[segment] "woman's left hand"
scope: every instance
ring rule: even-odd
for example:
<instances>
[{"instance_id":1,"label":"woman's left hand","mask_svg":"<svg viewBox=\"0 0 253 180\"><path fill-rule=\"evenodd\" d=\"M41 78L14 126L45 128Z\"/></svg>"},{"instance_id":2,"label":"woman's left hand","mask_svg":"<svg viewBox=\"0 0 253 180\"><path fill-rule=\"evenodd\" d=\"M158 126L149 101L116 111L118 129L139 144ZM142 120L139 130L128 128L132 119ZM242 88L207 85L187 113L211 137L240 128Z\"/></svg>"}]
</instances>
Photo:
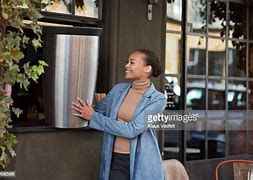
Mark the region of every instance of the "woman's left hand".
<instances>
[{"instance_id":1,"label":"woman's left hand","mask_svg":"<svg viewBox=\"0 0 253 180\"><path fill-rule=\"evenodd\" d=\"M73 115L84 119L86 120L90 120L92 115L94 111L94 110L91 104L87 102L89 101L87 100L85 104L84 101L79 98L77 98L77 102L72 102L72 109L76 111L77 112L79 113L73 113Z\"/></svg>"}]
</instances>

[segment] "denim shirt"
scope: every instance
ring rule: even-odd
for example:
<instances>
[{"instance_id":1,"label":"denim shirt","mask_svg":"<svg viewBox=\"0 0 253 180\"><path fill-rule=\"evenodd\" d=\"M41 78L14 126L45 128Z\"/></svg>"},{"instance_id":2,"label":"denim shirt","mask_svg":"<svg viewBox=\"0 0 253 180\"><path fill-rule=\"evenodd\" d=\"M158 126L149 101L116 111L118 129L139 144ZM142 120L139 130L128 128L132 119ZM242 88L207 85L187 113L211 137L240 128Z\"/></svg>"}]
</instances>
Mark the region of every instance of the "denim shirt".
<instances>
[{"instance_id":1,"label":"denim shirt","mask_svg":"<svg viewBox=\"0 0 253 180\"><path fill-rule=\"evenodd\" d=\"M109 175L115 135L128 138L131 140L130 145L130 180L164 180L162 161L157 141L155 129L148 128L146 116L148 112L156 113L160 113L164 110L166 103L166 98L162 93L156 90L152 83L148 89L140 100L136 107L135 111L133 115L133 120L130 122L125 122L117 121L117 116L120 106L131 87L131 83L122 83L114 85L108 95L95 105L95 111L92 115L89 125L89 127L105 132L104 133L102 156L100 167L100 180L109 180Z\"/></svg>"}]
</instances>

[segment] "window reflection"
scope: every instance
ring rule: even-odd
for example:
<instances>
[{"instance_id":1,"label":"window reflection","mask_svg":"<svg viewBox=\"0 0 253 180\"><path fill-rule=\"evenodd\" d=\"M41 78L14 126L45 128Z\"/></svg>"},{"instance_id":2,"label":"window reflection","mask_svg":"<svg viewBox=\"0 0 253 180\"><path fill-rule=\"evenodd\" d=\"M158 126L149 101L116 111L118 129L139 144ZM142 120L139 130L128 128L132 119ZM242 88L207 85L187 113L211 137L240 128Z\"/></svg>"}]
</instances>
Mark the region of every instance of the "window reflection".
<instances>
[{"instance_id":1,"label":"window reflection","mask_svg":"<svg viewBox=\"0 0 253 180\"><path fill-rule=\"evenodd\" d=\"M180 0L173 0L175 1L170 1L169 4L167 0L167 18L166 29L168 30L172 30L181 31L181 27L182 7L182 1Z\"/></svg>"},{"instance_id":2,"label":"window reflection","mask_svg":"<svg viewBox=\"0 0 253 180\"><path fill-rule=\"evenodd\" d=\"M249 17L249 39L252 40L253 40L253 3L251 0L251 3L249 7L249 14L248 19Z\"/></svg>"},{"instance_id":3,"label":"window reflection","mask_svg":"<svg viewBox=\"0 0 253 180\"><path fill-rule=\"evenodd\" d=\"M225 121L223 120L211 120L209 121L208 122L209 126L214 126L211 128L218 129L216 130L209 130L208 133L208 158L217 158L224 157L225 155Z\"/></svg>"},{"instance_id":4,"label":"window reflection","mask_svg":"<svg viewBox=\"0 0 253 180\"><path fill-rule=\"evenodd\" d=\"M209 80L208 83L208 109L211 110L224 110L225 108L225 80L223 79L221 80Z\"/></svg>"},{"instance_id":5,"label":"window reflection","mask_svg":"<svg viewBox=\"0 0 253 180\"><path fill-rule=\"evenodd\" d=\"M42 0L41 2L42 8L41 10L43 11L54 12L58 13L71 14L71 2L72 4L71 0Z\"/></svg>"},{"instance_id":6,"label":"window reflection","mask_svg":"<svg viewBox=\"0 0 253 180\"><path fill-rule=\"evenodd\" d=\"M180 98L179 98L181 93L180 82L180 78L175 77L167 75L165 77L165 94L167 98L167 105L166 109L173 110L179 110L180 108ZM179 160L180 149L179 148L179 137L180 131L175 130L171 131L169 130L165 130L164 133L164 159L177 159ZM170 111L165 111L165 113L168 112Z\"/></svg>"},{"instance_id":7,"label":"window reflection","mask_svg":"<svg viewBox=\"0 0 253 180\"><path fill-rule=\"evenodd\" d=\"M187 2L187 13L188 31L193 32L205 33L206 27L206 2L201 0L190 0L188 1Z\"/></svg>"},{"instance_id":8,"label":"window reflection","mask_svg":"<svg viewBox=\"0 0 253 180\"><path fill-rule=\"evenodd\" d=\"M208 158L215 158L224 157L225 155L225 120L223 119L219 119L215 118L217 119L212 119L207 121L207 125L208 135L207 139L208 143Z\"/></svg>"},{"instance_id":9,"label":"window reflection","mask_svg":"<svg viewBox=\"0 0 253 180\"><path fill-rule=\"evenodd\" d=\"M228 83L228 96L227 94L228 108L230 110L246 110L246 90L247 92L246 86L246 82L242 81L231 81L231 79Z\"/></svg>"},{"instance_id":10,"label":"window reflection","mask_svg":"<svg viewBox=\"0 0 253 180\"><path fill-rule=\"evenodd\" d=\"M248 99L249 97L249 103L248 108L249 106L248 122L248 136L247 141L248 139L248 149L249 153L253 154L253 137L252 139L253 135L253 110L252 112L253 108L253 83L251 80L249 83L249 88L248 92L249 94Z\"/></svg>"},{"instance_id":11,"label":"window reflection","mask_svg":"<svg viewBox=\"0 0 253 180\"><path fill-rule=\"evenodd\" d=\"M178 159L179 161L179 135L180 131L172 130L174 131L166 130L164 132L164 159Z\"/></svg>"},{"instance_id":12,"label":"window reflection","mask_svg":"<svg viewBox=\"0 0 253 180\"><path fill-rule=\"evenodd\" d=\"M180 96L181 92L180 83L180 78L170 76L166 75L165 78L165 94L167 98L167 105L166 109L175 110L179 110L180 108Z\"/></svg>"},{"instance_id":13,"label":"window reflection","mask_svg":"<svg viewBox=\"0 0 253 180\"><path fill-rule=\"evenodd\" d=\"M206 136L205 131L202 131L192 130L190 131L185 131L186 137L186 147L187 145L186 152L186 160L194 160L205 159L205 142Z\"/></svg>"},{"instance_id":14,"label":"window reflection","mask_svg":"<svg viewBox=\"0 0 253 180\"><path fill-rule=\"evenodd\" d=\"M249 127L249 132L248 130L249 135L248 142L248 147L249 149L248 150L250 154L253 154L253 137L252 139L253 135L253 119L251 119L248 121Z\"/></svg>"},{"instance_id":15,"label":"window reflection","mask_svg":"<svg viewBox=\"0 0 253 180\"><path fill-rule=\"evenodd\" d=\"M45 117L44 107L45 103L43 97L43 76L38 79L38 82L34 82L33 80L29 86L27 91L22 88L17 84L13 85L12 89L13 107L18 108L22 110L22 112L19 117L16 117L13 113L12 115L13 125L16 127L22 127L43 126L47 126L47 123ZM38 48L37 51L34 48L30 42L25 50L23 48L23 52L25 56L24 61L23 63L30 62L30 64L37 64L38 60L42 59L43 55L43 51L42 48ZM31 29L25 29L25 35L32 39L36 36L35 35L32 31Z\"/></svg>"},{"instance_id":16,"label":"window reflection","mask_svg":"<svg viewBox=\"0 0 253 180\"><path fill-rule=\"evenodd\" d=\"M88 17L98 18L98 9L97 5L99 4L95 3L99 1L89 0L75 0L75 15L83 16Z\"/></svg>"},{"instance_id":17,"label":"window reflection","mask_svg":"<svg viewBox=\"0 0 253 180\"><path fill-rule=\"evenodd\" d=\"M244 130L231 130L233 131L229 131L229 154L232 155L238 154L242 154L246 153L246 143L247 145L246 136L246 131Z\"/></svg>"},{"instance_id":18,"label":"window reflection","mask_svg":"<svg viewBox=\"0 0 253 180\"><path fill-rule=\"evenodd\" d=\"M187 56L187 70L188 74L203 75L207 74L206 73L206 42L204 37L194 36L187 36L187 52L186 50Z\"/></svg>"},{"instance_id":19,"label":"window reflection","mask_svg":"<svg viewBox=\"0 0 253 180\"><path fill-rule=\"evenodd\" d=\"M211 76L225 76L225 54L226 56L225 49L225 41L224 41L220 39L215 39L209 38L208 43L208 74Z\"/></svg>"},{"instance_id":20,"label":"window reflection","mask_svg":"<svg viewBox=\"0 0 253 180\"><path fill-rule=\"evenodd\" d=\"M239 154L246 153L246 120L238 119L229 119L228 121L228 125L229 147L229 154Z\"/></svg>"},{"instance_id":21,"label":"window reflection","mask_svg":"<svg viewBox=\"0 0 253 180\"><path fill-rule=\"evenodd\" d=\"M230 38L245 39L246 37L246 28L247 24L246 11L247 13L246 7L247 9L246 4L243 4L231 2L229 4L229 36Z\"/></svg>"},{"instance_id":22,"label":"window reflection","mask_svg":"<svg viewBox=\"0 0 253 180\"><path fill-rule=\"evenodd\" d=\"M245 77L246 75L246 43L241 42L237 41L228 41L228 56L229 76L238 77Z\"/></svg>"},{"instance_id":23,"label":"window reflection","mask_svg":"<svg viewBox=\"0 0 253 180\"><path fill-rule=\"evenodd\" d=\"M248 95L249 101L249 105L248 106L250 110L253 110L253 83L251 80L249 83L249 91L248 89L249 97Z\"/></svg>"},{"instance_id":24,"label":"window reflection","mask_svg":"<svg viewBox=\"0 0 253 180\"><path fill-rule=\"evenodd\" d=\"M186 76L187 80L186 85L186 107L195 110L207 110L202 111L207 121L204 120L189 130L185 131L186 143L185 153L187 160L195 160L209 158L219 158L225 156L227 142L228 151L229 155L233 155L242 154L247 152L247 145L250 153L253 154L253 129L253 116L251 117L249 126L246 126L246 110L248 105L249 110L253 110L253 81L245 77L253 77L253 43L245 40L253 40L253 1L237 0L239 1L229 1L211 0L207 1L197 0L190 0L185 2L187 3L187 16L186 59L187 71ZM180 46L167 37L167 42L173 45L167 47L171 50L167 52L166 57L170 57L170 64L165 68L174 74L180 73L179 69L180 63ZM173 1L167 9L167 17L169 13L171 24L167 23L167 30L174 30L181 31L181 25L176 23L181 22L181 12L179 17L172 27L173 12L176 2L172 7ZM196 33L206 33L206 23L208 23L208 37L200 37L204 35ZM173 58L170 54L176 57L176 63L173 62ZM176 47L176 52L170 52L174 47ZM206 9L206 3L209 3L210 7ZM181 42L181 35L174 35L174 37L178 36ZM248 133L246 127L251 129ZM247 56L249 64L246 64ZM247 1L249 7L245 6ZM227 141L225 141L225 134L227 137ZM205 10L209 10L208 14ZM206 14L210 15L206 18ZM247 38L247 31L249 36ZM206 84L206 77L208 81ZM185 127L189 126L188 123ZM247 25L247 19L249 24Z\"/></svg>"},{"instance_id":25,"label":"window reflection","mask_svg":"<svg viewBox=\"0 0 253 180\"><path fill-rule=\"evenodd\" d=\"M165 73L168 74L180 74L181 56L181 35L178 34L166 33L166 52Z\"/></svg>"},{"instance_id":26,"label":"window reflection","mask_svg":"<svg viewBox=\"0 0 253 180\"><path fill-rule=\"evenodd\" d=\"M190 130L185 131L186 143L186 159L189 160L195 160L204 159L205 157L206 150L205 149L205 141L206 137L205 132L205 122L203 117L206 115L202 113L200 117L197 122L198 123L187 123L185 128ZM187 108L187 109L198 110L204 110L206 105L206 94L205 79L195 78L188 78L186 86L187 86L186 102Z\"/></svg>"},{"instance_id":27,"label":"window reflection","mask_svg":"<svg viewBox=\"0 0 253 180\"><path fill-rule=\"evenodd\" d=\"M225 37L226 33L226 2L224 2L217 0L211 0L210 3L210 11L208 19L208 31L209 35L212 35L221 37Z\"/></svg>"},{"instance_id":28,"label":"window reflection","mask_svg":"<svg viewBox=\"0 0 253 180\"><path fill-rule=\"evenodd\" d=\"M253 44L251 43L249 43L249 69L248 67L249 71L249 76L252 77L253 77Z\"/></svg>"},{"instance_id":29,"label":"window reflection","mask_svg":"<svg viewBox=\"0 0 253 180\"><path fill-rule=\"evenodd\" d=\"M206 101L206 94L205 79L188 79L187 84L187 89L186 102L187 108L189 108L195 110L203 110L205 109Z\"/></svg>"},{"instance_id":30,"label":"window reflection","mask_svg":"<svg viewBox=\"0 0 253 180\"><path fill-rule=\"evenodd\" d=\"M38 82L39 83L34 83L33 81L29 87L28 91L26 91L22 89L17 85L13 85L12 96L14 102L13 106L22 110L22 111L21 115L17 118L17 117L13 115L12 117L13 123L16 127L23 127L30 126L28 127L35 126L45 126L47 125L45 119L44 111L42 85L42 79L40 78Z\"/></svg>"}]
</instances>

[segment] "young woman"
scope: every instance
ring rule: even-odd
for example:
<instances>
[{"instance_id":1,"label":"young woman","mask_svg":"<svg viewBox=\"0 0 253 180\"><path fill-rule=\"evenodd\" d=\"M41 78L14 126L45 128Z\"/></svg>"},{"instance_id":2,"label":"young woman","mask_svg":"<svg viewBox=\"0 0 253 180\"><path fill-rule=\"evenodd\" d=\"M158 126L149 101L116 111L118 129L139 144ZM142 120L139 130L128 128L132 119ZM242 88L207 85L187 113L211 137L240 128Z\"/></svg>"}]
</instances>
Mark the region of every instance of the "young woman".
<instances>
[{"instance_id":1,"label":"young woman","mask_svg":"<svg viewBox=\"0 0 253 180\"><path fill-rule=\"evenodd\" d=\"M89 121L89 127L99 130L104 131L104 140L101 165L100 170L100 180L164 180L162 161L159 150L155 129L148 128L147 123L148 123L147 116L149 113L156 114L162 112L166 104L166 99L164 95L155 89L154 85L150 80L151 76L157 77L161 73L161 69L158 58L152 51L145 49L141 49L133 52L130 55L125 66L125 78L132 81L129 83L124 83L116 84L111 90L106 97L96 104L94 108L87 102L85 103L80 99L72 103L72 108L77 112L74 115Z\"/></svg>"}]
</instances>

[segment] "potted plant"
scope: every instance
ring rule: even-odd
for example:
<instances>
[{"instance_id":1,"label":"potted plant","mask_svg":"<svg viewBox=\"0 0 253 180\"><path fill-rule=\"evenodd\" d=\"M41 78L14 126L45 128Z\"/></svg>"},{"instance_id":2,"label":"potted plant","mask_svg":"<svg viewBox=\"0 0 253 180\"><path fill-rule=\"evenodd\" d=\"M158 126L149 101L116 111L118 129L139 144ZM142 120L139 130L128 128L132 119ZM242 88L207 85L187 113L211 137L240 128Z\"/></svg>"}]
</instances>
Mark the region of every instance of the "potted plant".
<instances>
[{"instance_id":1,"label":"potted plant","mask_svg":"<svg viewBox=\"0 0 253 180\"><path fill-rule=\"evenodd\" d=\"M18 117L21 112L19 109L12 107L13 100L10 95L12 84L18 83L21 88L27 89L31 80L36 81L40 75L44 72L44 66L48 66L44 61L40 60L37 65L30 65L29 62L21 64L24 59L24 54L22 51L30 42L35 49L35 50L40 47L42 42L41 38L42 30L37 21L41 16L38 11L34 8L33 3L39 1L33 0L0 0L0 164L3 169L10 163L10 157L16 156L13 147L17 142L15 135L7 131L11 126L11 115L12 111ZM31 39L26 36L23 29L27 27L31 28L35 34L35 38ZM29 20L30 24L25 26L24 19Z\"/></svg>"}]
</instances>

